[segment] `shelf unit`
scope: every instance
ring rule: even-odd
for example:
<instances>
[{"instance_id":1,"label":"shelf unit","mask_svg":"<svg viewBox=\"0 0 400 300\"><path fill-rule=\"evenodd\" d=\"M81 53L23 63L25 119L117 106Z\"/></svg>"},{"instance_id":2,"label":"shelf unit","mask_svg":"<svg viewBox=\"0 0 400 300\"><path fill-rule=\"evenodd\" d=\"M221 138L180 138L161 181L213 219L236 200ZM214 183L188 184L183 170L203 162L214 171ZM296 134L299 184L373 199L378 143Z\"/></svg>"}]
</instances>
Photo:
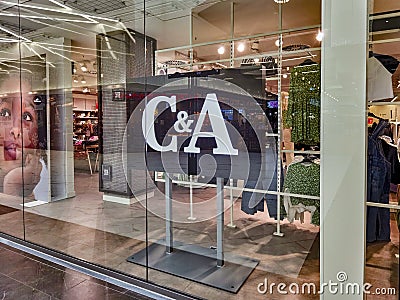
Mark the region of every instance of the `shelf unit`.
<instances>
[{"instance_id":1,"label":"shelf unit","mask_svg":"<svg viewBox=\"0 0 400 300\"><path fill-rule=\"evenodd\" d=\"M73 129L75 142L79 140L82 141L86 141L89 137L93 135L97 135L96 130L93 129L93 127L97 126L98 122L97 98L96 95L83 94L73 94Z\"/></svg>"}]
</instances>

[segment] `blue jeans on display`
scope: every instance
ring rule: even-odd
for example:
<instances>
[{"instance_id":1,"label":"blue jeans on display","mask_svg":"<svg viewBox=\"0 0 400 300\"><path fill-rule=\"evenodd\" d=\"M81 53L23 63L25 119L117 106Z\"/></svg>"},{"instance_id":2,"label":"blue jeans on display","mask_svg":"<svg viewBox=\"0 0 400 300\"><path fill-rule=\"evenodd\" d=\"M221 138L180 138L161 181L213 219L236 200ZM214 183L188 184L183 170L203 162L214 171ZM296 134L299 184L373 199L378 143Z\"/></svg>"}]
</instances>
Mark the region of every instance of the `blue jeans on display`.
<instances>
[{"instance_id":1,"label":"blue jeans on display","mask_svg":"<svg viewBox=\"0 0 400 300\"><path fill-rule=\"evenodd\" d=\"M391 168L391 164L385 159L380 139L378 139L379 135L386 126L387 122L381 120L370 137L368 137L368 154L367 177L367 201L388 204L389 202ZM390 210L385 208L369 207L367 209L367 242L382 241L390 241Z\"/></svg>"},{"instance_id":2,"label":"blue jeans on display","mask_svg":"<svg viewBox=\"0 0 400 300\"><path fill-rule=\"evenodd\" d=\"M264 195L255 193L247 192L242 192L241 210L248 214L253 215L259 211L262 212L264 211L264 202L266 201L268 211L270 218L277 218L277 195L266 194ZM247 188L257 188L264 189L272 191L276 191L277 183L277 173L275 169L275 171L271 183L269 187L265 186L260 187L256 187L256 181L248 180L245 186ZM249 207L250 201L253 197L257 197L258 204L252 208ZM284 211L281 211L281 220L283 220L284 216L283 217ZM281 189L283 185L283 178L281 181ZM283 171L280 173L283 174Z\"/></svg>"}]
</instances>

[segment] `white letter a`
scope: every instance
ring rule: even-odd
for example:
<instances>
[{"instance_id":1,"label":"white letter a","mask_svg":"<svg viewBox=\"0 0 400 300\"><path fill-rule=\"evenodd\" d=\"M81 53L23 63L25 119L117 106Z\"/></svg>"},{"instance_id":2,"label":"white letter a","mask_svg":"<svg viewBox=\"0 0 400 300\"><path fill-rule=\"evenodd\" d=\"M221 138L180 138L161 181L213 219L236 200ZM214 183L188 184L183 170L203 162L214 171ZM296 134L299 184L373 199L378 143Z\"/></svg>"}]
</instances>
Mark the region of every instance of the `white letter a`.
<instances>
[{"instance_id":1,"label":"white letter a","mask_svg":"<svg viewBox=\"0 0 400 300\"><path fill-rule=\"evenodd\" d=\"M216 143L217 147L213 149L213 154L232 155L238 155L238 150L233 148L225 123L224 119L222 115L216 94L207 94L205 101L203 106L197 123L192 136L189 146L184 148L184 152L189 153L200 153L200 148L196 147L196 142L199 137L215 138ZM208 113L212 130L212 132L202 132L200 131L202 127L207 113Z\"/></svg>"}]
</instances>

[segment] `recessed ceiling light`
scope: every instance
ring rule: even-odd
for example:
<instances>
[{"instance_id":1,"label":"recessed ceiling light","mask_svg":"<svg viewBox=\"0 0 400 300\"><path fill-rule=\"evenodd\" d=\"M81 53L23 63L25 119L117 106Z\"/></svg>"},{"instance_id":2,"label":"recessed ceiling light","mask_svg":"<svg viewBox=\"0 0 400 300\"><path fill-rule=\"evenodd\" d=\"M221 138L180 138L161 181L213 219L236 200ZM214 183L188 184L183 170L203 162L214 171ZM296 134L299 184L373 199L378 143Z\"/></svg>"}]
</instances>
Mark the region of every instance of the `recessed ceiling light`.
<instances>
[{"instance_id":1,"label":"recessed ceiling light","mask_svg":"<svg viewBox=\"0 0 400 300\"><path fill-rule=\"evenodd\" d=\"M238 52L243 52L245 49L245 44L244 43L240 43L237 48Z\"/></svg>"},{"instance_id":2,"label":"recessed ceiling light","mask_svg":"<svg viewBox=\"0 0 400 300\"><path fill-rule=\"evenodd\" d=\"M219 47L217 51L218 51L218 54L223 55L225 53L225 49L222 45L221 47Z\"/></svg>"},{"instance_id":3,"label":"recessed ceiling light","mask_svg":"<svg viewBox=\"0 0 400 300\"><path fill-rule=\"evenodd\" d=\"M323 35L324 37L323 31L322 33L319 29L317 36L316 35L316 40L320 42L323 40Z\"/></svg>"},{"instance_id":4,"label":"recessed ceiling light","mask_svg":"<svg viewBox=\"0 0 400 300\"><path fill-rule=\"evenodd\" d=\"M87 66L85 62L84 61L81 65L81 68L82 72L87 72L88 70Z\"/></svg>"}]
</instances>

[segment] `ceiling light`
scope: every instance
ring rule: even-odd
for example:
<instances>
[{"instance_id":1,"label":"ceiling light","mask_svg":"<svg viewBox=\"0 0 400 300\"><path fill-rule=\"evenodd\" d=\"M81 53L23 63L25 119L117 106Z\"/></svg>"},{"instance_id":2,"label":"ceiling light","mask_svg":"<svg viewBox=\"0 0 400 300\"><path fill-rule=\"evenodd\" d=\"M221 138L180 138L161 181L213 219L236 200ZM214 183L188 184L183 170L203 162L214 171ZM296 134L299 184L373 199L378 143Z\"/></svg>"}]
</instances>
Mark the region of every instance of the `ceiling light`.
<instances>
[{"instance_id":1,"label":"ceiling light","mask_svg":"<svg viewBox=\"0 0 400 300\"><path fill-rule=\"evenodd\" d=\"M283 74L283 78L287 78L289 76L287 74Z\"/></svg>"},{"instance_id":2,"label":"ceiling light","mask_svg":"<svg viewBox=\"0 0 400 300\"><path fill-rule=\"evenodd\" d=\"M58 13L60 13L60 8L43 7L36 4L32 5L18 3L1 0L0 1L2 3L12 5L16 5L20 7L23 7L37 9L41 10L50 11ZM116 20L99 16L82 14L81 12L77 12L65 10L61 12L64 14L75 15L86 18L91 18L103 20L113 22L118 22L120 21Z\"/></svg>"},{"instance_id":3,"label":"ceiling light","mask_svg":"<svg viewBox=\"0 0 400 300\"><path fill-rule=\"evenodd\" d=\"M62 3L59 2L55 0L49 0L49 2L51 2L55 4L68 10L71 10L71 8L67 6Z\"/></svg>"},{"instance_id":4,"label":"ceiling light","mask_svg":"<svg viewBox=\"0 0 400 300\"><path fill-rule=\"evenodd\" d=\"M74 83L78 83L79 82L77 77L73 77L73 81Z\"/></svg>"},{"instance_id":5,"label":"ceiling light","mask_svg":"<svg viewBox=\"0 0 400 300\"><path fill-rule=\"evenodd\" d=\"M82 75L81 80L82 85L83 84L86 84L86 80Z\"/></svg>"},{"instance_id":6,"label":"ceiling light","mask_svg":"<svg viewBox=\"0 0 400 300\"><path fill-rule=\"evenodd\" d=\"M276 3L281 4L289 2L289 0L274 0Z\"/></svg>"},{"instance_id":7,"label":"ceiling light","mask_svg":"<svg viewBox=\"0 0 400 300\"><path fill-rule=\"evenodd\" d=\"M86 87L84 88L83 88L82 92L85 93L87 93L91 91Z\"/></svg>"},{"instance_id":8,"label":"ceiling light","mask_svg":"<svg viewBox=\"0 0 400 300\"><path fill-rule=\"evenodd\" d=\"M223 55L225 53L225 49L222 45L221 47L219 47L217 51L218 51L218 54Z\"/></svg>"},{"instance_id":9,"label":"ceiling light","mask_svg":"<svg viewBox=\"0 0 400 300\"><path fill-rule=\"evenodd\" d=\"M323 35L324 37L323 31L322 33L319 29L317 36L316 35L316 40L320 42L323 40Z\"/></svg>"},{"instance_id":10,"label":"ceiling light","mask_svg":"<svg viewBox=\"0 0 400 300\"><path fill-rule=\"evenodd\" d=\"M275 42L276 47L279 47L280 45L280 39L277 39Z\"/></svg>"},{"instance_id":11,"label":"ceiling light","mask_svg":"<svg viewBox=\"0 0 400 300\"><path fill-rule=\"evenodd\" d=\"M254 58L254 61L256 64L259 63L260 59L258 58Z\"/></svg>"},{"instance_id":12,"label":"ceiling light","mask_svg":"<svg viewBox=\"0 0 400 300\"><path fill-rule=\"evenodd\" d=\"M238 47L237 48L238 52L243 52L245 49L245 44L243 43L239 43Z\"/></svg>"},{"instance_id":13,"label":"ceiling light","mask_svg":"<svg viewBox=\"0 0 400 300\"><path fill-rule=\"evenodd\" d=\"M87 72L88 70L87 66L85 62L81 63L81 68L82 72Z\"/></svg>"}]
</instances>

